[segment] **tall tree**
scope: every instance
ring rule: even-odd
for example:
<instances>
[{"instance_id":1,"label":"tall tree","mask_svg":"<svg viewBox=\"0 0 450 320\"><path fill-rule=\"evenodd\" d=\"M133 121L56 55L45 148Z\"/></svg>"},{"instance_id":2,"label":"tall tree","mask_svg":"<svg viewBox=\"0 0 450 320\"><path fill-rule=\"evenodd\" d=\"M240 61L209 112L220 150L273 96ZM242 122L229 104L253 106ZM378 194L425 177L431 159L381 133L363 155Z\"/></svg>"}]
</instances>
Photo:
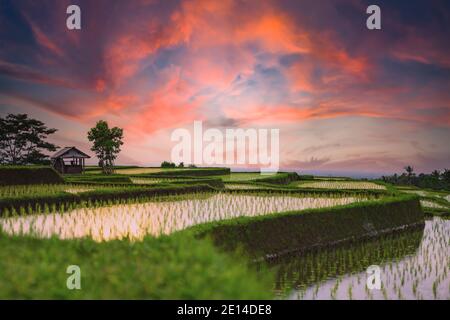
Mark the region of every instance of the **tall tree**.
<instances>
[{"instance_id":1,"label":"tall tree","mask_svg":"<svg viewBox=\"0 0 450 320\"><path fill-rule=\"evenodd\" d=\"M110 128L107 122L101 119L88 133L88 137L89 141L93 142L92 151L95 152L104 173L106 174L110 174L114 172L114 162L121 150L121 145L123 145L123 129L116 127Z\"/></svg>"},{"instance_id":2,"label":"tall tree","mask_svg":"<svg viewBox=\"0 0 450 320\"><path fill-rule=\"evenodd\" d=\"M450 184L450 170L448 169L444 169L442 173L442 179L448 184Z\"/></svg>"},{"instance_id":3,"label":"tall tree","mask_svg":"<svg viewBox=\"0 0 450 320\"><path fill-rule=\"evenodd\" d=\"M437 179L441 178L440 177L440 171L436 170L434 170L433 172L432 170L431 176Z\"/></svg>"},{"instance_id":4,"label":"tall tree","mask_svg":"<svg viewBox=\"0 0 450 320\"><path fill-rule=\"evenodd\" d=\"M404 169L406 172L408 177L412 177L414 173L412 172L414 172L414 168L413 167L408 165L409 166L405 166Z\"/></svg>"},{"instance_id":5,"label":"tall tree","mask_svg":"<svg viewBox=\"0 0 450 320\"><path fill-rule=\"evenodd\" d=\"M0 163L17 165L32 164L40 164L49 163L48 156L42 152L47 151L54 152L59 147L46 141L47 137L58 130L46 127L44 123L36 119L28 118L28 114L9 114L4 118L0 118Z\"/></svg>"},{"instance_id":6,"label":"tall tree","mask_svg":"<svg viewBox=\"0 0 450 320\"><path fill-rule=\"evenodd\" d=\"M408 183L411 184L412 184L412 179L415 174L414 173L414 169L413 167L408 165L409 166L405 166L404 169L406 171Z\"/></svg>"}]
</instances>

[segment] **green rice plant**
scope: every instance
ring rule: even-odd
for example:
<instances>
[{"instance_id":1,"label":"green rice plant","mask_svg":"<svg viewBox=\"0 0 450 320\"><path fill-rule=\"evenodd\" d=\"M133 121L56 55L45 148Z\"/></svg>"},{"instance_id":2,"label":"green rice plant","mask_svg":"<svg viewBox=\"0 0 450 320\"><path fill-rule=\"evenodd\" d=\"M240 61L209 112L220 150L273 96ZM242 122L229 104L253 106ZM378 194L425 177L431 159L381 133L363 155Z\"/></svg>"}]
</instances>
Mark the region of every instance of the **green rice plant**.
<instances>
[{"instance_id":1,"label":"green rice plant","mask_svg":"<svg viewBox=\"0 0 450 320\"><path fill-rule=\"evenodd\" d=\"M261 173L259 172L233 172L228 174L217 176L225 182L235 182L250 181L258 179L262 177Z\"/></svg>"},{"instance_id":2,"label":"green rice plant","mask_svg":"<svg viewBox=\"0 0 450 320\"><path fill-rule=\"evenodd\" d=\"M26 215L21 210L19 218L8 218L0 219L0 226L6 234L17 235L18 231L40 237L58 236L63 239L90 237L97 241L105 241L128 238L135 240L140 240L148 234L158 236L185 229L190 226L212 221L232 219L237 217L248 216L252 217L279 212L330 207L366 200L365 198L347 197L328 198L324 197L288 197L279 195L275 196L259 196L235 194L218 194L205 198L184 199L176 201L160 201L156 200L128 205L117 204L109 198L97 204L92 208L80 208L64 213L54 213L50 214L51 210L47 203L44 204L44 214L38 215Z\"/></svg>"},{"instance_id":3,"label":"green rice plant","mask_svg":"<svg viewBox=\"0 0 450 320\"><path fill-rule=\"evenodd\" d=\"M277 273L276 288L275 292L291 296L301 285L303 299L321 299L330 297L322 295L317 296L317 292L323 292L322 288L333 288L334 280L352 287L352 298L361 299L373 298L378 299L441 299L445 300L450 298L448 288L450 280L446 275L450 259L448 248L450 237L450 222L439 217L432 220L427 220L424 228L415 228L409 231L389 234L385 236L354 243L334 248L326 248L299 254L274 261L269 268ZM382 272L381 291L369 290L363 287L364 283L354 286L360 276L365 279L365 270L367 266L373 264L380 265ZM347 294L330 289L333 293L333 299L350 298L349 291ZM316 279L311 279L307 273L307 268L315 268ZM356 263L364 260L363 264ZM320 288L316 289L319 282ZM335 267L343 265L343 268Z\"/></svg>"},{"instance_id":4,"label":"green rice plant","mask_svg":"<svg viewBox=\"0 0 450 320\"><path fill-rule=\"evenodd\" d=\"M376 190L386 190L385 186L373 182L361 181L327 181L323 180L325 181L301 182L294 184L300 188L312 188L335 189L345 189L349 190L353 189Z\"/></svg>"},{"instance_id":5,"label":"green rice plant","mask_svg":"<svg viewBox=\"0 0 450 320\"><path fill-rule=\"evenodd\" d=\"M231 172L229 168L219 168L213 167L215 168L187 168L165 169L160 171L154 172L145 172L138 174L144 177L144 176L151 177L199 177L214 176L227 175Z\"/></svg>"},{"instance_id":6,"label":"green rice plant","mask_svg":"<svg viewBox=\"0 0 450 320\"><path fill-rule=\"evenodd\" d=\"M253 217L241 217L236 219L203 224L194 229L200 236L210 236L217 245L227 250L234 250L239 247L251 256L256 258L274 255L291 250L300 250L312 247L327 245L336 241L343 241L375 234L393 229L416 224L423 224L423 216L417 196L403 195L390 198L362 201L356 201L350 204L330 208L326 208L287 212Z\"/></svg>"},{"instance_id":7,"label":"green rice plant","mask_svg":"<svg viewBox=\"0 0 450 320\"><path fill-rule=\"evenodd\" d=\"M85 202L90 200L98 205L103 204L107 204L109 199L111 205L118 203L123 199L134 199L135 202L141 202L159 196L215 191L215 189L206 184L183 185L167 185L155 187L140 186L103 186L95 188L91 186L84 186L62 185L49 187L47 186L42 187L36 186L37 190L35 193L31 192L21 192L17 195L5 197L0 197L0 215L1 217L7 208L10 211L13 207L17 212L22 207L26 208L30 205L35 213L40 213L46 205L51 207L53 203L58 208L64 203L69 204L73 207L82 207Z\"/></svg>"},{"instance_id":8,"label":"green rice plant","mask_svg":"<svg viewBox=\"0 0 450 320\"><path fill-rule=\"evenodd\" d=\"M262 186L251 184L242 184L230 183L226 183L225 186L226 189L235 190L253 190L257 189L259 190L263 188Z\"/></svg>"}]
</instances>

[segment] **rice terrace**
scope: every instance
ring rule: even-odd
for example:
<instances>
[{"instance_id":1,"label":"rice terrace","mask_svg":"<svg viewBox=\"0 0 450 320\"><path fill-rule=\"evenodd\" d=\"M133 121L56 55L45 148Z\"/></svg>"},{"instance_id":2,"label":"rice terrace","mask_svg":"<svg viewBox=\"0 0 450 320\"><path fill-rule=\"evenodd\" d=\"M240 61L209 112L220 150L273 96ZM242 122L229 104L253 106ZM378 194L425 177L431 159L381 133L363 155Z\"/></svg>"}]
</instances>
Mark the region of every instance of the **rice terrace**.
<instances>
[{"instance_id":1,"label":"rice terrace","mask_svg":"<svg viewBox=\"0 0 450 320\"><path fill-rule=\"evenodd\" d=\"M448 193L401 187L379 180L335 180L288 172L267 176L254 172L231 172L226 168L169 168L115 167L114 174L104 175L99 167L87 166L81 174L60 174L50 166L2 166L0 171L1 247L0 297L5 298L207 298L350 299L449 299L449 213ZM83 290L66 291L59 284L66 275L64 266L67 260L76 261L86 273ZM383 267L383 286L381 290L370 292L365 286L366 268L374 263ZM115 274L121 274L131 287L109 279ZM196 288L176 289L185 281L196 281Z\"/></svg>"}]
</instances>

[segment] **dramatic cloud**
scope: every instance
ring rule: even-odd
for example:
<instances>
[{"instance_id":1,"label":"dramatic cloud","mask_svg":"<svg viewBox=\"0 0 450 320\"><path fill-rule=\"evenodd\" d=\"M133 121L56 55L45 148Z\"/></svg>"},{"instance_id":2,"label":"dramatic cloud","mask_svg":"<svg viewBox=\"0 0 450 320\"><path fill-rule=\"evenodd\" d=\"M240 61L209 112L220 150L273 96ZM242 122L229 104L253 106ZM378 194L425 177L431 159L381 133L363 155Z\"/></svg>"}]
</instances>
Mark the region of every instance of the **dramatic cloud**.
<instances>
[{"instance_id":1,"label":"dramatic cloud","mask_svg":"<svg viewBox=\"0 0 450 320\"><path fill-rule=\"evenodd\" d=\"M227 127L268 127L281 129L281 166L302 169L351 170L384 172L398 170L407 162L422 170L430 170L437 166L447 166L450 150L446 141L450 132L450 45L448 41L450 4L446 1L378 1L382 11L382 31L368 31L365 26L365 10L370 3L364 0L330 0L326 1L280 0L257 1L225 0L218 1L204 0L168 1L148 0L110 1L2 0L0 7L0 115L15 109L39 115L44 121L69 123L57 133L60 142L76 140L83 147L87 143L84 130L102 118L125 129L126 142L123 161L151 165L169 158L171 145L170 134L174 128L191 126L194 120L202 120L210 126ZM69 31L65 26L66 6L77 3L82 9L82 31Z\"/></svg>"}]
</instances>

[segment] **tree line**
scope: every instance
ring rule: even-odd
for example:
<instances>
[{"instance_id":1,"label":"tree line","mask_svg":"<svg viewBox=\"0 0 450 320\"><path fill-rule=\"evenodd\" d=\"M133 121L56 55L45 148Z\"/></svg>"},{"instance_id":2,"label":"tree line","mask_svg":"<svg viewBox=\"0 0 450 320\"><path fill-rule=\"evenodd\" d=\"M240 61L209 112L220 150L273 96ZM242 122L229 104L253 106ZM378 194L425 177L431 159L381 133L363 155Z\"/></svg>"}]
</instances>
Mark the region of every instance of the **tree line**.
<instances>
[{"instance_id":1,"label":"tree line","mask_svg":"<svg viewBox=\"0 0 450 320\"><path fill-rule=\"evenodd\" d=\"M176 163L171 162L167 161L163 161L161 164L161 168L183 168L187 167L185 166L184 162L180 162L177 166ZM196 168L198 167L194 164L191 164L187 166L189 168Z\"/></svg>"},{"instance_id":2,"label":"tree line","mask_svg":"<svg viewBox=\"0 0 450 320\"><path fill-rule=\"evenodd\" d=\"M435 170L429 174L422 173L416 174L412 166L406 166L403 173L399 174L395 174L390 176L383 176L382 179L385 182L390 183L396 185L415 186L421 188L439 189L443 189L450 190L450 169L445 169L441 171Z\"/></svg>"}]
</instances>

